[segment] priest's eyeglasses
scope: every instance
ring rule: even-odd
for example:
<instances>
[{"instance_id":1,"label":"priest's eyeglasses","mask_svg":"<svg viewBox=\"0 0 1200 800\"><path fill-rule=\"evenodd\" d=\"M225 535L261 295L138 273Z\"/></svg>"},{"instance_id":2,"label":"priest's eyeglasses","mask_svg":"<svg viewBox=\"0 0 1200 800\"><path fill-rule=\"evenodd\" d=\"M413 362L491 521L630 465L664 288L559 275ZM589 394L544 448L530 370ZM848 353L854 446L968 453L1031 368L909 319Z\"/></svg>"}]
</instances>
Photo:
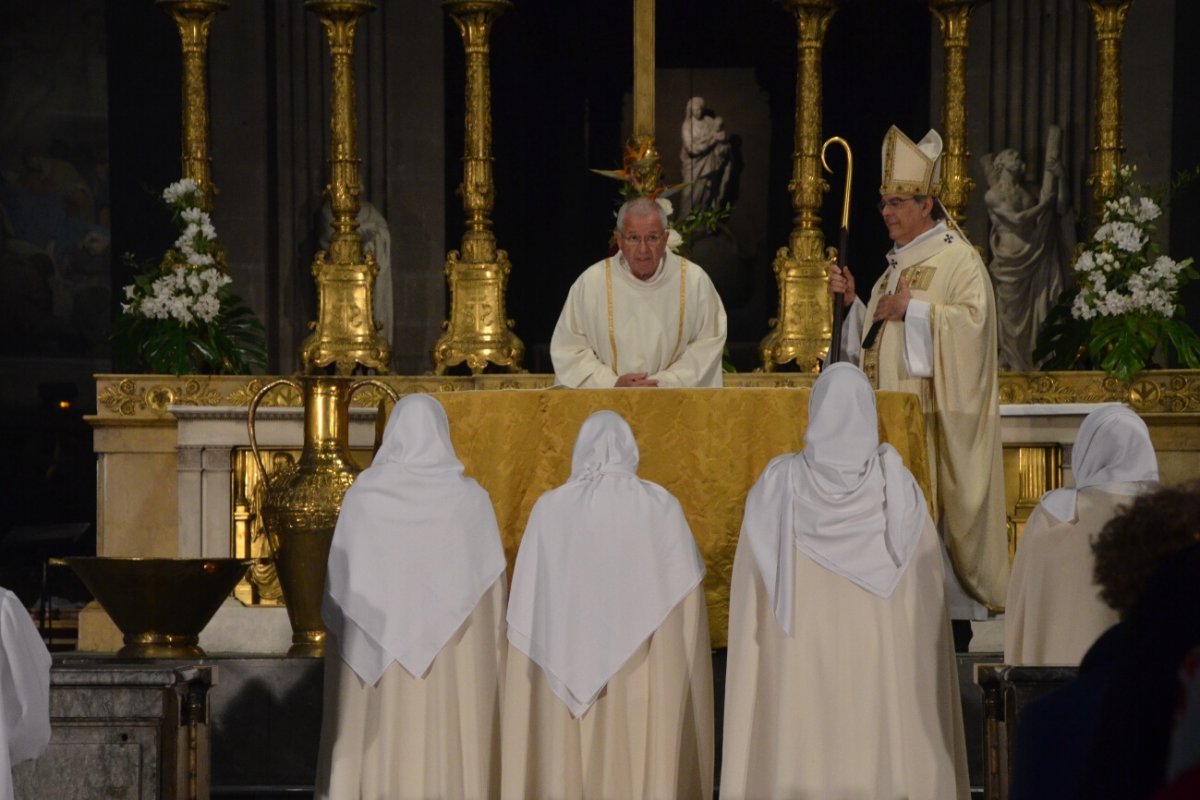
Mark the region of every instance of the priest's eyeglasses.
<instances>
[{"instance_id":1,"label":"priest's eyeglasses","mask_svg":"<svg viewBox=\"0 0 1200 800\"><path fill-rule=\"evenodd\" d=\"M643 242L651 247L655 247L662 243L666 238L665 234L656 233L653 233L643 236L635 234L631 235L622 235L623 240L634 247L639 247Z\"/></svg>"},{"instance_id":2,"label":"priest's eyeglasses","mask_svg":"<svg viewBox=\"0 0 1200 800\"><path fill-rule=\"evenodd\" d=\"M907 197L894 197L880 200L877 205L878 208L881 212L887 209L897 210L904 202L915 200L915 197L909 196Z\"/></svg>"}]
</instances>

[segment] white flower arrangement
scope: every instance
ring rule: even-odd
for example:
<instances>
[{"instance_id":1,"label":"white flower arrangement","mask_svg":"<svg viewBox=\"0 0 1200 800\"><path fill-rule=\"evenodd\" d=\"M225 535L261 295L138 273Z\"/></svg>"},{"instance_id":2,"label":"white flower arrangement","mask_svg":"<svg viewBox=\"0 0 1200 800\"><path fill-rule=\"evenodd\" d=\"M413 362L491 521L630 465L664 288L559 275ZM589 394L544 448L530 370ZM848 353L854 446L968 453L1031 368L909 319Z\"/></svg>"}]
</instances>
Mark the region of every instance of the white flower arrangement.
<instances>
[{"instance_id":1,"label":"white flower arrangement","mask_svg":"<svg viewBox=\"0 0 1200 800\"><path fill-rule=\"evenodd\" d=\"M667 247L674 253L678 254L681 248L684 244L684 239L680 232L675 228L673 223L669 222L667 230ZM655 200L658 205L663 209L668 220L674 212L673 205L670 200L662 196L655 198Z\"/></svg>"},{"instance_id":2,"label":"white flower arrangement","mask_svg":"<svg viewBox=\"0 0 1200 800\"><path fill-rule=\"evenodd\" d=\"M161 273L147 285L141 280L124 287L125 298L130 302L121 304L122 312L158 320L174 319L186 326L199 322L212 323L222 310L219 290L233 281L217 261L216 254L220 253L216 231L207 212L198 206L199 188L193 179L185 178L166 187L162 196L184 224L183 230L164 260Z\"/></svg>"},{"instance_id":3,"label":"white flower arrangement","mask_svg":"<svg viewBox=\"0 0 1200 800\"><path fill-rule=\"evenodd\" d=\"M181 228L181 233L159 264L136 276L133 283L124 287L125 298L114 334L128 358L158 372L248 372L251 367L266 364L265 338L262 325L246 305L227 288L233 282L226 270L225 257L208 213L200 207L200 189L194 180L185 178L168 186L161 194Z\"/></svg>"},{"instance_id":4,"label":"white flower arrangement","mask_svg":"<svg viewBox=\"0 0 1200 800\"><path fill-rule=\"evenodd\" d=\"M1185 322L1179 291L1184 284L1198 277L1190 258L1177 261L1162 253L1154 240L1155 222L1161 215L1161 208L1135 181L1136 167L1127 164L1116 169L1117 191L1102 203L1099 222L1089 242L1079 252L1074 263L1076 281L1069 307L1069 318L1077 325L1073 329L1065 313L1049 322L1034 357L1046 358L1042 368L1060 368L1078 365L1085 351L1091 361L1122 380L1131 381L1150 361L1156 349L1173 350L1185 367L1200 368L1200 340Z\"/></svg>"},{"instance_id":5,"label":"white flower arrangement","mask_svg":"<svg viewBox=\"0 0 1200 800\"><path fill-rule=\"evenodd\" d=\"M1169 319L1175 316L1179 302L1178 292L1182 277L1186 279L1192 260L1188 259L1178 262L1158 252L1151 238L1155 230L1153 222L1161 216L1161 209L1151 198L1132 194L1140 189L1134 182L1135 167L1126 164L1118 169L1117 175L1121 193L1103 203L1100 223L1087 247L1080 252L1074 264L1079 291L1072 304L1071 313L1075 319L1090 320L1098 316L1114 317L1129 314L1149 314Z\"/></svg>"}]
</instances>

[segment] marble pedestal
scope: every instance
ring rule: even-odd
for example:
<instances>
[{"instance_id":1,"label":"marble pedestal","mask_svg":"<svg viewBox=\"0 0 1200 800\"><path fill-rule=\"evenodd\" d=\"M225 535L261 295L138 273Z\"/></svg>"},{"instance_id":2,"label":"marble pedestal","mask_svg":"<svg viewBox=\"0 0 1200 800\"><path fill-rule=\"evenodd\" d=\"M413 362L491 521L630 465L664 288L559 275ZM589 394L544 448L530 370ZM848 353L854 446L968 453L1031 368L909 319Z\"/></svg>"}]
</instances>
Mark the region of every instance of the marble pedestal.
<instances>
[{"instance_id":1,"label":"marble pedestal","mask_svg":"<svg viewBox=\"0 0 1200 800\"><path fill-rule=\"evenodd\" d=\"M208 800L210 776L208 690L216 680L213 667L183 662L137 662L109 660L87 663L77 659L59 659L52 668L50 678L51 742L39 758L13 768L15 800L94 800L98 798L130 800Z\"/></svg>"}]
</instances>

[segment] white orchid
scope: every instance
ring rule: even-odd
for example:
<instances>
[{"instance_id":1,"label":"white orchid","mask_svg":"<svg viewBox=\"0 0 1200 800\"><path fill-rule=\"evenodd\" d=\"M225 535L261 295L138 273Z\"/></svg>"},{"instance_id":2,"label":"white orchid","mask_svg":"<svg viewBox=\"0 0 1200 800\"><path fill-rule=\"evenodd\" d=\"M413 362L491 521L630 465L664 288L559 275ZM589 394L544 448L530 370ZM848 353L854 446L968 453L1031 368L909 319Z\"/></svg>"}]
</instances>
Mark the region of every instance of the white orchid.
<instances>
[{"instance_id":1,"label":"white orchid","mask_svg":"<svg viewBox=\"0 0 1200 800\"><path fill-rule=\"evenodd\" d=\"M173 319L187 326L198 320L207 324L217 319L222 309L218 291L233 280L217 266L217 233L207 212L196 206L198 187L194 180L186 178L169 185L163 192L163 199L178 210L183 229L174 243L174 259L169 253L161 271L144 293L136 283L124 286L124 295L130 302L122 305L122 313L139 315L149 319Z\"/></svg>"},{"instance_id":2,"label":"white orchid","mask_svg":"<svg viewBox=\"0 0 1200 800\"><path fill-rule=\"evenodd\" d=\"M667 230L667 247L673 252L678 253L679 248L684 244L683 236L674 228L672 227Z\"/></svg>"},{"instance_id":3,"label":"white orchid","mask_svg":"<svg viewBox=\"0 0 1200 800\"><path fill-rule=\"evenodd\" d=\"M198 185L192 178L184 178L171 184L164 189L163 196L164 201L170 205L174 205L182 200L189 195L194 195L198 190Z\"/></svg>"}]
</instances>

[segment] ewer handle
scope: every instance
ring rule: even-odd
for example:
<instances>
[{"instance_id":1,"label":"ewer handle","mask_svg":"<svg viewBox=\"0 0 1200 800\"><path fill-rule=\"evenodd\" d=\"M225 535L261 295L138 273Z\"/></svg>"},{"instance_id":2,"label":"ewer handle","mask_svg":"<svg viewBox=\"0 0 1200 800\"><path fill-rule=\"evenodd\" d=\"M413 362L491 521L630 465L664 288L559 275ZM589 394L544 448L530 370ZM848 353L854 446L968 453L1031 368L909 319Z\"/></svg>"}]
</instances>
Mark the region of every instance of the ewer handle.
<instances>
[{"instance_id":1,"label":"ewer handle","mask_svg":"<svg viewBox=\"0 0 1200 800\"><path fill-rule=\"evenodd\" d=\"M298 382L290 378L279 378L261 388L250 402L247 421L248 435L253 456L257 464L261 478L264 484L269 484L270 477L266 471L256 441L255 423L257 409L260 403L269 392L281 385L290 385L303 395L303 390Z\"/></svg>"}]
</instances>

